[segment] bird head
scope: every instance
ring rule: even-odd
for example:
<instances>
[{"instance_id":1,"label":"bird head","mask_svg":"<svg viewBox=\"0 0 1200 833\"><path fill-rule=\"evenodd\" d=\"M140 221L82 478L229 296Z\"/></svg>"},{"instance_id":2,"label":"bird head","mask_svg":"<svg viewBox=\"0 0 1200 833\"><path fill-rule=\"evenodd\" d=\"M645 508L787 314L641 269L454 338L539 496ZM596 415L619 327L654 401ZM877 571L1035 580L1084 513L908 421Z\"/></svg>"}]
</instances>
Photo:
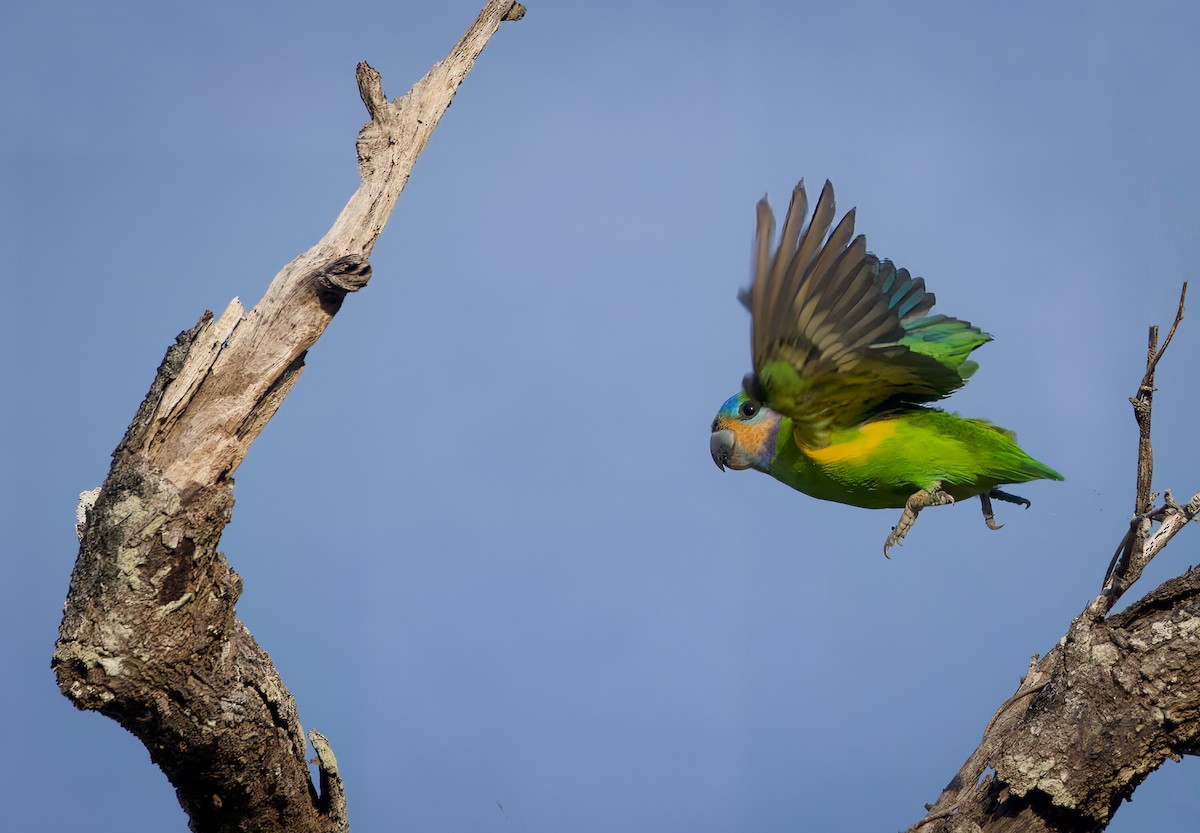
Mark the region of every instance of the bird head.
<instances>
[{"instance_id":1,"label":"bird head","mask_svg":"<svg viewBox=\"0 0 1200 833\"><path fill-rule=\"evenodd\" d=\"M753 468L766 472L776 449L776 441L782 416L748 395L744 390L726 400L713 422L709 449L715 462L723 471L726 466L735 470Z\"/></svg>"}]
</instances>

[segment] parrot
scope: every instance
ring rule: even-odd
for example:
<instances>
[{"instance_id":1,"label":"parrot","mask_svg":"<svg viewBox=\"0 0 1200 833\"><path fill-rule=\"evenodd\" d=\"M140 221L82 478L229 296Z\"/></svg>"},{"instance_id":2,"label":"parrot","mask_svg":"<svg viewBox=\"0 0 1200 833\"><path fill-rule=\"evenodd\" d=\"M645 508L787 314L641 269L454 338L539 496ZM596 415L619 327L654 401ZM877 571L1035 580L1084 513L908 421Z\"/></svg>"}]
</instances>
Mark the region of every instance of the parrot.
<instances>
[{"instance_id":1,"label":"parrot","mask_svg":"<svg viewBox=\"0 0 1200 833\"><path fill-rule=\"evenodd\" d=\"M998 487L1041 479L1062 480L1064 476L1019 448L1014 433L983 419L963 417L930 405L960 388L979 366L969 356L993 337L966 321L931 312L936 300L922 279L867 251L864 235L854 236L855 209L850 210L830 232L836 213L833 186L827 180L808 223L808 201L802 179L793 191L780 239L774 250L775 218L766 197L758 203L751 286L738 294L751 315L752 372L744 376L742 389L723 404L711 425L710 452L719 469L756 469L811 497L866 508L902 508L902 515L885 540L883 555L906 538L922 509L978 496L987 528L997 530L992 499L1029 507L1031 502Z\"/></svg>"}]
</instances>

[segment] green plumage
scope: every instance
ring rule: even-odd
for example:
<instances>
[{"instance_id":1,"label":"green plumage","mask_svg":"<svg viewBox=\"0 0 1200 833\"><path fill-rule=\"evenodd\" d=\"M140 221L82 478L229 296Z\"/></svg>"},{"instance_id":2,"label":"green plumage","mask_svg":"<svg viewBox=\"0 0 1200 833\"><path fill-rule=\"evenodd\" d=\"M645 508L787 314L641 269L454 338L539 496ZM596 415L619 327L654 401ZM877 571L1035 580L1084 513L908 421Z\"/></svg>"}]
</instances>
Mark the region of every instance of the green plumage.
<instances>
[{"instance_id":1,"label":"green plumage","mask_svg":"<svg viewBox=\"0 0 1200 833\"><path fill-rule=\"evenodd\" d=\"M777 449L766 471L789 486L814 497L866 508L902 508L916 491L941 489L957 500L986 493L999 486L1039 479L1063 480L1059 473L1030 457L1017 445L1011 432L980 419L968 419L931 408L917 408L872 421L877 431L888 434L875 444L863 441L864 431L851 431L834 437L830 445L814 454L805 452L794 442L777 442ZM791 420L783 419L779 431L786 437ZM854 453L855 443L871 447L860 454Z\"/></svg>"},{"instance_id":2,"label":"green plumage","mask_svg":"<svg viewBox=\"0 0 1200 833\"><path fill-rule=\"evenodd\" d=\"M928 356L955 370L964 382L978 369L978 364L966 358L975 349L992 338L966 323L943 315L902 322L906 335L898 342L911 350Z\"/></svg>"},{"instance_id":3,"label":"green plumage","mask_svg":"<svg viewBox=\"0 0 1200 833\"><path fill-rule=\"evenodd\" d=\"M803 182L795 189L778 246L773 251L774 219L766 200L759 202L753 283L740 297L752 315L751 342L754 371L744 379L744 390L727 401L712 424L711 451L719 467L758 469L813 497L869 508L904 507L905 512L884 549L903 538L922 508L979 495L987 524L994 529L991 498L1028 505L1028 501L999 490L1000 485L1063 477L1021 450L1011 432L980 419L968 419L927 406L960 388L978 367L969 355L992 338L968 322L931 312L935 299L922 280L867 252L864 236L853 237L853 209L834 227L833 187L827 182L809 223Z\"/></svg>"}]
</instances>

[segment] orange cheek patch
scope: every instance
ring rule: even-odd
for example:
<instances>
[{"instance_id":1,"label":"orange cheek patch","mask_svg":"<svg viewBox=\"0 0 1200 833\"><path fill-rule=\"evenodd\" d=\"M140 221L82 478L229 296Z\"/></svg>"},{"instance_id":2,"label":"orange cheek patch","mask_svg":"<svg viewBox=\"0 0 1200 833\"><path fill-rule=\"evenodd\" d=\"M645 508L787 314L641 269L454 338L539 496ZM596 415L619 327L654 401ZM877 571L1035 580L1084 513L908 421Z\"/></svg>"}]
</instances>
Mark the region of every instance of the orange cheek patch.
<instances>
[{"instance_id":1,"label":"orange cheek patch","mask_svg":"<svg viewBox=\"0 0 1200 833\"><path fill-rule=\"evenodd\" d=\"M732 420L722 422L718 427L732 430L737 438L737 444L746 454L757 455L762 453L768 442L772 424L764 419L752 425Z\"/></svg>"}]
</instances>

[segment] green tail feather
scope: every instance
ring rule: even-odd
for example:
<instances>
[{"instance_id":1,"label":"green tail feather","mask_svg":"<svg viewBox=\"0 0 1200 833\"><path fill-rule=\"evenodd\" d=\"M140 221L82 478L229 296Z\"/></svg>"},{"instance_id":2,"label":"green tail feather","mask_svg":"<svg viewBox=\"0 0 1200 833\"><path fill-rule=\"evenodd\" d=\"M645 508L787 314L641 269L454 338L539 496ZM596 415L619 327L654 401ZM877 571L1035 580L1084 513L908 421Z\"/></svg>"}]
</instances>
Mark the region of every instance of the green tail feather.
<instances>
[{"instance_id":1,"label":"green tail feather","mask_svg":"<svg viewBox=\"0 0 1200 833\"><path fill-rule=\"evenodd\" d=\"M1035 479L1047 479L1061 481L1065 479L1063 475L1049 466L1031 457L1018 446L1015 432L992 423L988 420L980 418L967 418L963 421L989 430L1005 438L1012 447L998 449L997 459L1003 459L1010 470L1010 475L1014 478L1011 482L1018 482L1015 478L1022 477L1022 482Z\"/></svg>"}]
</instances>

